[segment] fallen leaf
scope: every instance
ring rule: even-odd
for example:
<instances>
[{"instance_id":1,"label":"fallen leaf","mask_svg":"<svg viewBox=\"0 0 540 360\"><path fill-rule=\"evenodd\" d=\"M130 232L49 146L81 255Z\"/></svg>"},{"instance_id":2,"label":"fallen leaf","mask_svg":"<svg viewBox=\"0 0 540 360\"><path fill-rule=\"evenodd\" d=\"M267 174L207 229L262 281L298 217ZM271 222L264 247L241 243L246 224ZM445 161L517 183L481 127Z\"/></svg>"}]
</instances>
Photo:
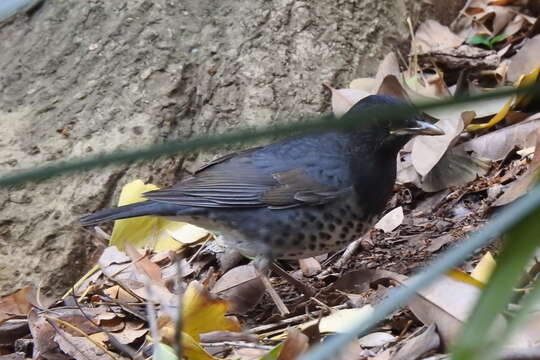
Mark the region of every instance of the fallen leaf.
<instances>
[{"instance_id":1,"label":"fallen leaf","mask_svg":"<svg viewBox=\"0 0 540 360\"><path fill-rule=\"evenodd\" d=\"M78 336L74 336L59 328L54 338L54 340L58 345L62 351L76 359L110 360L110 356L88 339L86 337ZM106 348L104 344L100 344L104 348Z\"/></svg>"},{"instance_id":2,"label":"fallen leaf","mask_svg":"<svg viewBox=\"0 0 540 360\"><path fill-rule=\"evenodd\" d=\"M373 87L373 94L379 90L385 79L389 76L393 76L397 80L401 79L401 75L398 58L395 52L390 52L384 57L383 61L379 64L375 78L375 83Z\"/></svg>"},{"instance_id":3,"label":"fallen leaf","mask_svg":"<svg viewBox=\"0 0 540 360\"><path fill-rule=\"evenodd\" d=\"M159 284L164 286L163 279L162 281L160 267L149 259L147 255L143 255L139 253L131 243L127 242L125 244L125 249L126 253L130 258L138 271L142 274L147 276L154 284Z\"/></svg>"},{"instance_id":4,"label":"fallen leaf","mask_svg":"<svg viewBox=\"0 0 540 360\"><path fill-rule=\"evenodd\" d=\"M507 73L507 77L509 81L514 82L518 80L521 75L530 73L537 68L540 67L540 50L540 35L536 35L535 37L527 40L522 48L511 58Z\"/></svg>"},{"instance_id":5,"label":"fallen leaf","mask_svg":"<svg viewBox=\"0 0 540 360\"><path fill-rule=\"evenodd\" d=\"M171 347L167 345L162 343L159 343L155 346L156 352L153 356L158 360L178 360L175 350ZM209 356L210 359L213 359L210 355Z\"/></svg>"},{"instance_id":6,"label":"fallen leaf","mask_svg":"<svg viewBox=\"0 0 540 360\"><path fill-rule=\"evenodd\" d=\"M334 289L350 293L360 294L368 290L372 284L384 280L391 280L403 282L407 279L407 276L386 270L380 269L360 269L345 273L333 284L332 289Z\"/></svg>"},{"instance_id":7,"label":"fallen leaf","mask_svg":"<svg viewBox=\"0 0 540 360\"><path fill-rule=\"evenodd\" d=\"M526 315L528 316L526 319L517 329L506 344L505 348L509 349L516 348L537 348L540 341L540 312L534 311Z\"/></svg>"},{"instance_id":8,"label":"fallen leaf","mask_svg":"<svg viewBox=\"0 0 540 360\"><path fill-rule=\"evenodd\" d=\"M526 139L528 135L540 126L540 119L532 121L525 121L493 131L481 136L477 137L457 146L457 149L462 149L466 151L473 151L476 157L495 161L504 159L508 153L516 147L524 148L535 145Z\"/></svg>"},{"instance_id":9,"label":"fallen leaf","mask_svg":"<svg viewBox=\"0 0 540 360\"><path fill-rule=\"evenodd\" d=\"M444 154L444 155L434 168L416 185L426 192L436 192L450 187L464 185L474 180L478 177L486 174L490 167L490 163L475 158L462 153L454 148L452 148Z\"/></svg>"},{"instance_id":10,"label":"fallen leaf","mask_svg":"<svg viewBox=\"0 0 540 360\"><path fill-rule=\"evenodd\" d=\"M386 233L390 232L397 228L404 220L403 208L400 206L385 214L374 226L374 228L382 230Z\"/></svg>"},{"instance_id":11,"label":"fallen leaf","mask_svg":"<svg viewBox=\"0 0 540 360\"><path fill-rule=\"evenodd\" d=\"M32 286L28 286L8 295L0 298L0 323L1 323L15 316L26 316L33 306L33 302L36 302L35 297L35 290Z\"/></svg>"},{"instance_id":12,"label":"fallen leaf","mask_svg":"<svg viewBox=\"0 0 540 360\"><path fill-rule=\"evenodd\" d=\"M321 272L322 268L320 263L315 258L311 257L310 258L300 259L299 262L300 268L302 272L302 274L306 277L311 277L316 275Z\"/></svg>"},{"instance_id":13,"label":"fallen leaf","mask_svg":"<svg viewBox=\"0 0 540 360\"><path fill-rule=\"evenodd\" d=\"M280 360L294 360L298 358L308 347L308 337L296 328L288 328L287 331L287 338L284 343L277 359Z\"/></svg>"},{"instance_id":14,"label":"fallen leaf","mask_svg":"<svg viewBox=\"0 0 540 360\"><path fill-rule=\"evenodd\" d=\"M132 329L127 329L121 332L114 333L114 337L121 343L125 345L128 345L133 343L137 340L144 336L148 331L148 329L138 329L140 330Z\"/></svg>"},{"instance_id":15,"label":"fallen leaf","mask_svg":"<svg viewBox=\"0 0 540 360\"><path fill-rule=\"evenodd\" d=\"M364 98L370 95L367 91L358 89L336 89L329 85L324 85L331 91L332 95L332 111L336 117L340 117L346 113L349 109L359 101Z\"/></svg>"},{"instance_id":16,"label":"fallen leaf","mask_svg":"<svg viewBox=\"0 0 540 360\"><path fill-rule=\"evenodd\" d=\"M321 333L341 333L349 331L354 326L363 320L372 313L373 309L372 305L366 305L360 308L346 309L338 310L327 316L322 318L319 324L319 329Z\"/></svg>"},{"instance_id":17,"label":"fallen leaf","mask_svg":"<svg viewBox=\"0 0 540 360\"><path fill-rule=\"evenodd\" d=\"M183 331L188 334L196 341L199 339L199 334L214 331L220 330L239 331L240 329L238 322L226 317L225 314L228 309L228 305L226 301L217 298L211 294L198 282L192 281L185 290L182 307L183 327Z\"/></svg>"},{"instance_id":18,"label":"fallen leaf","mask_svg":"<svg viewBox=\"0 0 540 360\"><path fill-rule=\"evenodd\" d=\"M426 53L437 50L448 48L455 48L462 44L465 39L460 36L455 34L447 27L434 20L427 20L418 27L414 37L413 49L422 53Z\"/></svg>"},{"instance_id":19,"label":"fallen leaf","mask_svg":"<svg viewBox=\"0 0 540 360\"><path fill-rule=\"evenodd\" d=\"M444 234L432 240L431 239L431 243L426 250L432 253L437 251L445 245L456 240L456 238L450 234Z\"/></svg>"},{"instance_id":20,"label":"fallen leaf","mask_svg":"<svg viewBox=\"0 0 540 360\"><path fill-rule=\"evenodd\" d=\"M495 201L494 206L500 206L505 205L513 201L522 196L534 186L537 181L538 175L538 170L540 167L540 127L536 131L536 141L535 150L532 161L529 163L527 171L523 175L513 182L506 188L504 193Z\"/></svg>"},{"instance_id":21,"label":"fallen leaf","mask_svg":"<svg viewBox=\"0 0 540 360\"><path fill-rule=\"evenodd\" d=\"M377 89L378 81L374 78L357 78L352 81L349 85L350 90L351 89L357 89L366 92L370 94L375 94Z\"/></svg>"},{"instance_id":22,"label":"fallen leaf","mask_svg":"<svg viewBox=\"0 0 540 360\"><path fill-rule=\"evenodd\" d=\"M392 360L410 360L423 359L425 354L439 350L440 344L440 339L437 333L435 324L430 325L419 330L421 331L416 331L413 335L405 340L404 345L396 352L392 358Z\"/></svg>"},{"instance_id":23,"label":"fallen leaf","mask_svg":"<svg viewBox=\"0 0 540 360\"><path fill-rule=\"evenodd\" d=\"M454 140L463 130L464 126L461 114L458 116L446 118L442 118L434 124L443 130L444 134L440 136L418 136L414 138L411 156L412 163L417 172L423 176L427 175L436 165L446 152L450 145Z\"/></svg>"},{"instance_id":24,"label":"fallen leaf","mask_svg":"<svg viewBox=\"0 0 540 360\"><path fill-rule=\"evenodd\" d=\"M495 269L496 263L491 253L488 250L484 255L479 262L475 267L471 273L471 277L485 284L486 284L490 277L494 269Z\"/></svg>"},{"instance_id":25,"label":"fallen leaf","mask_svg":"<svg viewBox=\"0 0 540 360\"><path fill-rule=\"evenodd\" d=\"M213 287L211 292L218 295L221 298L227 301L230 304L232 313L245 313L259 303L265 293L265 288L258 272L252 264L249 264L236 267L228 271L222 276L217 281Z\"/></svg>"},{"instance_id":26,"label":"fallen leaf","mask_svg":"<svg viewBox=\"0 0 540 360\"><path fill-rule=\"evenodd\" d=\"M163 218L145 216L135 218L116 220L114 226L109 245L113 245L122 250L125 242L128 242L134 246L139 248L146 247L151 247L157 252L165 250L175 250L182 247L183 245L200 239L208 235L207 231L182 222L171 221ZM158 189L155 185L149 184L145 184L140 180L136 180L122 187L118 206L139 202L145 200L143 194L145 192ZM176 237L181 238L179 242L169 234L175 234Z\"/></svg>"},{"instance_id":27,"label":"fallen leaf","mask_svg":"<svg viewBox=\"0 0 540 360\"><path fill-rule=\"evenodd\" d=\"M106 268L112 264L125 264L130 262L130 258L123 252L119 250L116 246L110 246L105 248L103 252L98 261L98 263L102 269Z\"/></svg>"},{"instance_id":28,"label":"fallen leaf","mask_svg":"<svg viewBox=\"0 0 540 360\"><path fill-rule=\"evenodd\" d=\"M390 334L383 332L375 332L364 336L357 340L362 347L370 348L371 347L377 347L385 345L394 342L398 339L396 337Z\"/></svg>"},{"instance_id":29,"label":"fallen leaf","mask_svg":"<svg viewBox=\"0 0 540 360\"><path fill-rule=\"evenodd\" d=\"M455 340L463 323L465 322L473 308L481 292L479 287L471 284L477 281L462 273L463 279L467 278L469 280L456 280L456 276L451 276L445 275L426 288L419 291L417 296L409 302L409 307L416 317L426 325L435 324L442 339L443 343L447 346ZM498 329L504 322L501 316L496 323Z\"/></svg>"},{"instance_id":30,"label":"fallen leaf","mask_svg":"<svg viewBox=\"0 0 540 360\"><path fill-rule=\"evenodd\" d=\"M387 75L382 81L377 91L377 95L382 95L391 96L402 100L407 102L411 102L406 91L401 84L398 79L395 75Z\"/></svg>"}]
</instances>

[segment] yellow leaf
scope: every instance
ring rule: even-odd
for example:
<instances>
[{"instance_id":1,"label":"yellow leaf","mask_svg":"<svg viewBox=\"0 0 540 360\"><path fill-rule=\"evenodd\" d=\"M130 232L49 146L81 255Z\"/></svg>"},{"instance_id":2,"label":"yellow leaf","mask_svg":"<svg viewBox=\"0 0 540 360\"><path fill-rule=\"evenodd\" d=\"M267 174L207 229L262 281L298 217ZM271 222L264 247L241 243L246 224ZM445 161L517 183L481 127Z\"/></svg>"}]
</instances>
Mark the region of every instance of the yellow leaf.
<instances>
[{"instance_id":1,"label":"yellow leaf","mask_svg":"<svg viewBox=\"0 0 540 360\"><path fill-rule=\"evenodd\" d=\"M464 283L466 283L478 288L483 288L484 284L484 283L471 276L464 272L458 269L452 269L446 273L447 276L457 281Z\"/></svg>"},{"instance_id":2,"label":"yellow leaf","mask_svg":"<svg viewBox=\"0 0 540 360\"><path fill-rule=\"evenodd\" d=\"M537 80L540 70L540 66L527 75L521 75L517 81L515 86L519 88L526 87L534 85ZM516 96L516 101L515 99L514 107L519 105L526 106L532 99L532 94L521 94Z\"/></svg>"},{"instance_id":3,"label":"yellow leaf","mask_svg":"<svg viewBox=\"0 0 540 360\"><path fill-rule=\"evenodd\" d=\"M190 360L212 360L216 359L205 351L188 333L182 332L182 353L184 357Z\"/></svg>"},{"instance_id":4,"label":"yellow leaf","mask_svg":"<svg viewBox=\"0 0 540 360\"><path fill-rule=\"evenodd\" d=\"M487 123L477 124L471 124L467 126L466 131L475 131L483 129L488 129L495 125L504 119L512 107L514 101L514 97L511 97L505 104L498 113L493 116Z\"/></svg>"},{"instance_id":5,"label":"yellow leaf","mask_svg":"<svg viewBox=\"0 0 540 360\"><path fill-rule=\"evenodd\" d=\"M138 248L147 247L154 249L157 252L165 250L175 250L181 248L184 243L189 243L202 238L208 235L207 231L186 223L173 221L161 218L145 216L135 218L116 220L109 245L117 246L119 249L123 249L124 242L128 242ZM135 180L122 188L118 205L120 206L139 202L145 200L142 193L159 188L152 184L145 184L140 180ZM174 233L174 238L170 235Z\"/></svg>"},{"instance_id":6,"label":"yellow leaf","mask_svg":"<svg viewBox=\"0 0 540 360\"><path fill-rule=\"evenodd\" d=\"M218 359L209 354L195 341L188 335L182 332L182 358L185 358L189 360L214 360ZM169 360L178 360L175 352L173 348L167 344L163 343L159 343L158 348L159 356L155 357L158 359Z\"/></svg>"},{"instance_id":7,"label":"yellow leaf","mask_svg":"<svg viewBox=\"0 0 540 360\"><path fill-rule=\"evenodd\" d=\"M182 317L183 331L188 334L197 341L199 340L199 334L214 331L222 331L226 330L239 332L240 328L237 322L224 316L229 306L227 302L213 296L198 282L192 281L188 286L183 297L182 312Z\"/></svg>"},{"instance_id":8,"label":"yellow leaf","mask_svg":"<svg viewBox=\"0 0 540 360\"><path fill-rule=\"evenodd\" d=\"M488 251L481 259L472 272L471 277L485 284L489 279L494 269L495 269L496 263L491 253Z\"/></svg>"},{"instance_id":9,"label":"yellow leaf","mask_svg":"<svg viewBox=\"0 0 540 360\"><path fill-rule=\"evenodd\" d=\"M510 110L518 106L518 105L525 106L531 101L532 97L530 94L522 94L520 95L515 95L510 98L496 115L493 116L487 123L477 124L471 124L465 129L468 131L474 131L491 128L493 126L504 119ZM512 85L516 88L522 88L526 87L531 86L536 82L540 72L540 67L535 69L530 73L525 75L521 75L517 81Z\"/></svg>"}]
</instances>

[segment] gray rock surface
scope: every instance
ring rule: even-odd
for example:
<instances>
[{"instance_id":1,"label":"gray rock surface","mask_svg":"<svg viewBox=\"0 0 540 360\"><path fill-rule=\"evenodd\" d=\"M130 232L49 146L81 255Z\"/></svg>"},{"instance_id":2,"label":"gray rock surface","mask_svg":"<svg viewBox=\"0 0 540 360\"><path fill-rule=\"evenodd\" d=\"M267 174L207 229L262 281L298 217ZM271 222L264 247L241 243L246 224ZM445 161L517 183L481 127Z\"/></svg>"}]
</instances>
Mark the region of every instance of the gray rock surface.
<instances>
[{"instance_id":1,"label":"gray rock surface","mask_svg":"<svg viewBox=\"0 0 540 360\"><path fill-rule=\"evenodd\" d=\"M412 1L350 0L329 1L261 0L152 0L56 0L46 2L30 14L21 14L0 24L0 173L90 154L157 143L166 139L186 138L196 134L216 134L246 126L256 126L297 119L302 115L322 112L328 109L329 95L321 86L323 82L342 87L355 77L373 74L380 59L393 48L408 43L407 14L416 19L428 13L426 3ZM91 236L76 225L77 216L114 204L122 185L137 178L165 186L216 154L194 155L186 157L176 156L149 162L106 168L0 190L0 294L28 283L41 284L45 290L57 293L69 286L94 262L96 254Z\"/></svg>"}]
</instances>

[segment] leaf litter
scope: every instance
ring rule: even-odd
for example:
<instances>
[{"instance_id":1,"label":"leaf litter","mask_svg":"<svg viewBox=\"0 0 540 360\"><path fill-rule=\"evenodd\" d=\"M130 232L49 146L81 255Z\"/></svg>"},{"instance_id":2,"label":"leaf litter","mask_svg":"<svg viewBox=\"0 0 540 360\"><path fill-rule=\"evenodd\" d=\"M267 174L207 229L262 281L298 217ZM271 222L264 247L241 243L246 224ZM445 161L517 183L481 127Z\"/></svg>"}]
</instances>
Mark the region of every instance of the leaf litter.
<instances>
[{"instance_id":1,"label":"leaf litter","mask_svg":"<svg viewBox=\"0 0 540 360\"><path fill-rule=\"evenodd\" d=\"M24 288L0 299L0 333L2 354L13 354L15 341L22 339L32 345L23 349L25 357L39 356L44 359L149 357L155 347L164 359L176 359L175 344L180 341L185 359L295 359L310 346L335 333L342 332L367 315L395 286L407 284L407 276L445 248L454 246L484 223L488 214L523 195L538 177L540 109L529 96L511 96L429 111L424 116L446 130L443 137L418 137L405 147L398 157L398 181L386 214L370 232L345 251L297 261L280 261L280 265L297 279L317 290L313 296L302 296L275 272L268 279L291 313L283 317L266 292L261 276L248 259L227 252L213 234L189 224L146 218L116 221L110 242L94 268L61 299L49 300L38 289ZM383 59L375 76L352 79L347 89L324 85L331 91L333 112L338 117L361 98L378 93L419 101L486 92L507 86L520 87L537 82L540 69L538 53L539 35L533 26L537 23L524 2L470 0L449 28L431 19L419 25L413 35L408 65L393 51ZM496 264L497 243L472 257L462 268L453 270L426 289L419 291L415 299L346 348L341 359L421 359L445 354ZM506 351L515 353L535 346L539 342L538 313L532 313L528 322L515 337ZM138 180L123 188L119 204L141 201L141 192L157 188ZM494 334L506 324L502 316L493 330ZM154 306L156 313L153 318L147 307ZM179 318L183 328L176 329Z\"/></svg>"}]
</instances>

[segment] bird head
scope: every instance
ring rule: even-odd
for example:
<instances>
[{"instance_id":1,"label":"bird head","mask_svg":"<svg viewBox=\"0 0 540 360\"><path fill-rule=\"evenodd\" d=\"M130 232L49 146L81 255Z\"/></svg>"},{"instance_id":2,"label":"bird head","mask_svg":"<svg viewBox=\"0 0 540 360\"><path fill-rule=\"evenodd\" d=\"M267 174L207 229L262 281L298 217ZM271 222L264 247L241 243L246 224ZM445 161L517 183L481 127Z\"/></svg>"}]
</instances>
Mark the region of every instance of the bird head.
<instances>
[{"instance_id":1,"label":"bird head","mask_svg":"<svg viewBox=\"0 0 540 360\"><path fill-rule=\"evenodd\" d=\"M358 141L363 142L367 141L378 148L390 149L396 152L415 135L443 135L444 131L438 127L426 121L421 119L419 114L406 117L385 117L377 115L377 109L385 109L390 106L396 106L396 110L401 106L406 105L406 102L391 96L379 95L372 95L361 100L352 107L344 116L350 116L358 119L358 125L355 132L358 136ZM369 114L369 117L363 116L361 114Z\"/></svg>"}]
</instances>

